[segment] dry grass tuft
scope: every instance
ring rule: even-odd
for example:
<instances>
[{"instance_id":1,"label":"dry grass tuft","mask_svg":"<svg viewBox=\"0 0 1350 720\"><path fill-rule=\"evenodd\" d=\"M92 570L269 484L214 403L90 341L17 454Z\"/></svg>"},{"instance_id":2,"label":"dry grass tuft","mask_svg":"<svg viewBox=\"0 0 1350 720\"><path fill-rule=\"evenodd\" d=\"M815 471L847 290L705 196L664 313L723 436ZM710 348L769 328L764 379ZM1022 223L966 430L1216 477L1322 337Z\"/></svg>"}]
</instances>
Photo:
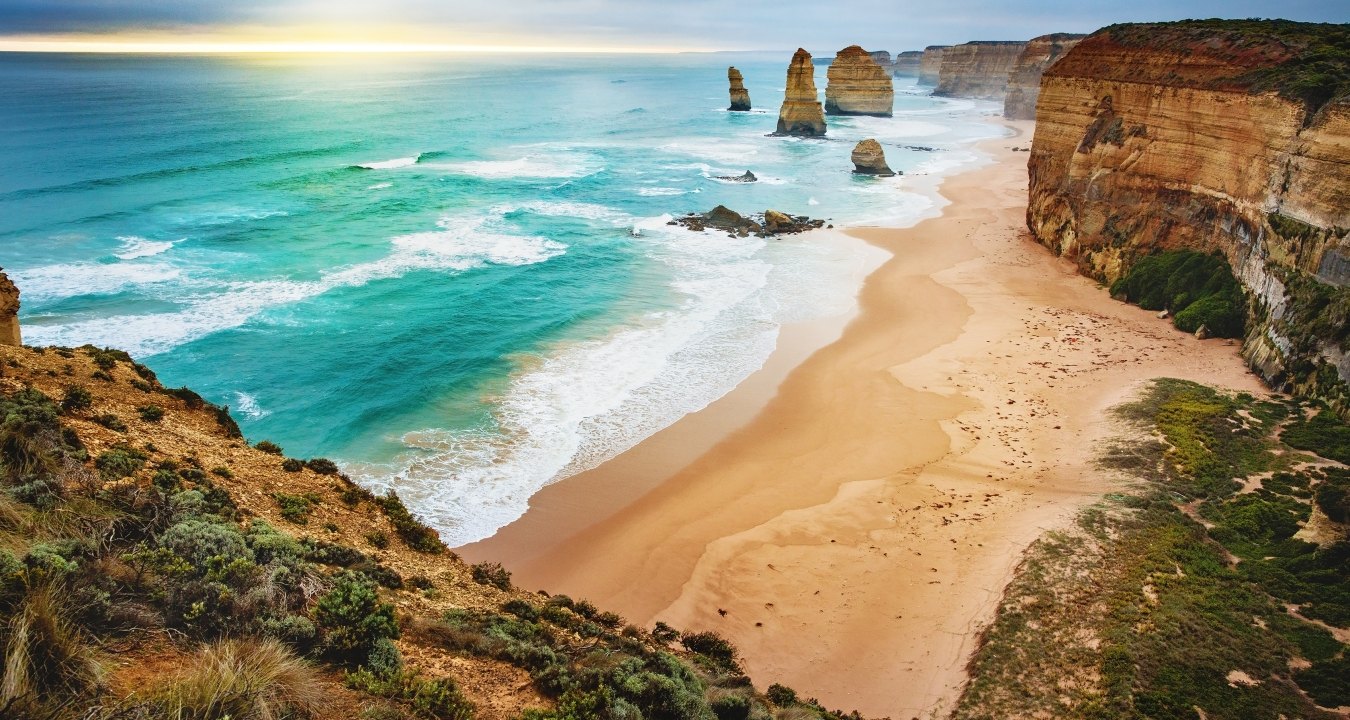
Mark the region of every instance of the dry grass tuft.
<instances>
[{"instance_id":1,"label":"dry grass tuft","mask_svg":"<svg viewBox=\"0 0 1350 720\"><path fill-rule=\"evenodd\" d=\"M0 638L3 642L3 675L0 679L0 707L15 707L83 696L97 687L101 679L101 669L95 659L93 650L77 627L70 621L51 587L44 586L30 591L4 629Z\"/></svg>"},{"instance_id":2,"label":"dry grass tuft","mask_svg":"<svg viewBox=\"0 0 1350 720\"><path fill-rule=\"evenodd\" d=\"M205 646L182 672L166 685L152 692L150 702L162 712L157 716L176 720L277 720L290 717L311 717L322 712L327 702L320 676L313 667L276 641L225 640Z\"/></svg>"}]
</instances>

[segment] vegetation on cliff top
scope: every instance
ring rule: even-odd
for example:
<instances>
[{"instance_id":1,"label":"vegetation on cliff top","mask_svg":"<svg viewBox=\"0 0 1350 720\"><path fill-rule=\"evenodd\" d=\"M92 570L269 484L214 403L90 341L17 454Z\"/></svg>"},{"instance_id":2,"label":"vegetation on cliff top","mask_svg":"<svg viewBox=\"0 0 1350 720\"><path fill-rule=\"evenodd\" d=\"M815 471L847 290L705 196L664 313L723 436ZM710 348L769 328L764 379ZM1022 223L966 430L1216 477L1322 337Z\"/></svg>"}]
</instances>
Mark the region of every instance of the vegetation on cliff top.
<instances>
[{"instance_id":1,"label":"vegetation on cliff top","mask_svg":"<svg viewBox=\"0 0 1350 720\"><path fill-rule=\"evenodd\" d=\"M253 449L239 439L227 415L188 390L164 390L150 371L113 350L0 348L0 718L54 720L203 720L332 717L396 720L400 718L659 718L699 720L845 717L785 690L761 695L742 673L733 647L713 633L680 634L662 625L648 632L585 602L522 592L498 564L467 567L393 495L380 498L353 484L328 460L295 461L270 442ZM160 412L135 412L154 404Z\"/></svg>"},{"instance_id":2,"label":"vegetation on cliff top","mask_svg":"<svg viewBox=\"0 0 1350 720\"><path fill-rule=\"evenodd\" d=\"M1244 20L1205 19L1163 23L1111 25L1101 31L1119 43L1132 46L1147 46L1213 56L1249 70L1222 80L1258 92L1274 90L1284 96L1302 101L1313 113L1330 101L1350 97L1350 24L1306 23L1283 20L1248 19Z\"/></svg>"},{"instance_id":3,"label":"vegetation on cliff top","mask_svg":"<svg viewBox=\"0 0 1350 720\"><path fill-rule=\"evenodd\" d=\"M1044 715L1067 718L1330 718L1338 715L1322 710L1350 704L1350 649L1334 635L1350 628L1350 543L1346 526L1325 522L1349 510L1350 471L1324 459L1344 453L1350 428L1321 407L1292 401L1270 402L1226 394L1189 382L1161 379L1140 400L1121 409L1122 416L1137 425L1140 436L1122 441L1105 455L1104 464L1135 479L1135 489L1081 515L1076 529L1047 536L1032 547L971 663L972 681L954 716L960 719Z\"/></svg>"}]
</instances>

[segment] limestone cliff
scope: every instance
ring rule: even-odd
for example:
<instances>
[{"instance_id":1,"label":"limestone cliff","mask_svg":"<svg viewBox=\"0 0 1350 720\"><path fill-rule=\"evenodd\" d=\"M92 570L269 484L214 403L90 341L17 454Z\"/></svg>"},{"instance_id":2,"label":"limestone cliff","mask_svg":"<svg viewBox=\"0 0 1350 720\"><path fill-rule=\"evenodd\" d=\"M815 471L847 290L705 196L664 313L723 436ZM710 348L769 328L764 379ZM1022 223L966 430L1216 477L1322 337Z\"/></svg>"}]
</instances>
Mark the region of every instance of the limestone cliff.
<instances>
[{"instance_id":1,"label":"limestone cliff","mask_svg":"<svg viewBox=\"0 0 1350 720\"><path fill-rule=\"evenodd\" d=\"M918 83L922 85L937 85L940 75L940 69L944 55L949 46L934 45L926 47L922 53L918 75Z\"/></svg>"},{"instance_id":2,"label":"limestone cliff","mask_svg":"<svg viewBox=\"0 0 1350 720\"><path fill-rule=\"evenodd\" d=\"M794 55L787 72L785 98L780 111L776 134L817 137L826 135L826 125L822 108L814 81L814 67L810 53L799 47Z\"/></svg>"},{"instance_id":3,"label":"limestone cliff","mask_svg":"<svg viewBox=\"0 0 1350 720\"><path fill-rule=\"evenodd\" d=\"M893 62L892 75L898 77L915 77L919 75L921 63L924 53L923 51L905 51L896 55Z\"/></svg>"},{"instance_id":4,"label":"limestone cliff","mask_svg":"<svg viewBox=\"0 0 1350 720\"><path fill-rule=\"evenodd\" d=\"M894 176L896 173L887 165L882 146L874 139L865 139L857 144L851 154L851 159L855 166L854 174L876 175L886 177Z\"/></svg>"},{"instance_id":5,"label":"limestone cliff","mask_svg":"<svg viewBox=\"0 0 1350 720\"><path fill-rule=\"evenodd\" d=\"M891 54L887 51L882 50L880 51L870 51L869 54L874 62L880 67L889 75L893 74L894 62Z\"/></svg>"},{"instance_id":6,"label":"limestone cliff","mask_svg":"<svg viewBox=\"0 0 1350 720\"><path fill-rule=\"evenodd\" d=\"M733 66L728 69L730 101L729 111L751 111L751 103L748 91L744 85L742 73Z\"/></svg>"},{"instance_id":7,"label":"limestone cliff","mask_svg":"<svg viewBox=\"0 0 1350 720\"><path fill-rule=\"evenodd\" d=\"M1057 33L1038 37L1030 40L1009 75L1008 89L1004 102L1004 116L1009 119L1028 120L1035 119L1036 104L1039 96L1042 73L1086 36L1078 34Z\"/></svg>"},{"instance_id":8,"label":"limestone cliff","mask_svg":"<svg viewBox=\"0 0 1350 720\"><path fill-rule=\"evenodd\" d=\"M1084 273L1111 282L1140 258L1158 250L1182 248L1223 253L1249 295L1249 320L1243 352L1254 368L1273 386L1326 399L1342 412L1350 410L1350 287L1350 61L1345 50L1350 27L1274 21L1189 21L1180 23L1111 26L1084 39L1044 73L1029 168L1028 226L1041 243L1075 260Z\"/></svg>"},{"instance_id":9,"label":"limestone cliff","mask_svg":"<svg viewBox=\"0 0 1350 720\"><path fill-rule=\"evenodd\" d=\"M943 54L935 95L965 97L1003 101L1007 92L1009 76L1028 43L1021 41L975 41L948 48Z\"/></svg>"},{"instance_id":10,"label":"limestone cliff","mask_svg":"<svg viewBox=\"0 0 1350 720\"><path fill-rule=\"evenodd\" d=\"M18 311L20 306L19 291L4 273L0 270L0 345L10 345L17 346L22 344L18 316Z\"/></svg>"},{"instance_id":11,"label":"limestone cliff","mask_svg":"<svg viewBox=\"0 0 1350 720\"><path fill-rule=\"evenodd\" d=\"M890 74L875 61L872 55L859 46L853 45L839 52L827 71L828 84L826 89L825 112L831 115L865 115L887 117L893 116L894 92Z\"/></svg>"}]
</instances>

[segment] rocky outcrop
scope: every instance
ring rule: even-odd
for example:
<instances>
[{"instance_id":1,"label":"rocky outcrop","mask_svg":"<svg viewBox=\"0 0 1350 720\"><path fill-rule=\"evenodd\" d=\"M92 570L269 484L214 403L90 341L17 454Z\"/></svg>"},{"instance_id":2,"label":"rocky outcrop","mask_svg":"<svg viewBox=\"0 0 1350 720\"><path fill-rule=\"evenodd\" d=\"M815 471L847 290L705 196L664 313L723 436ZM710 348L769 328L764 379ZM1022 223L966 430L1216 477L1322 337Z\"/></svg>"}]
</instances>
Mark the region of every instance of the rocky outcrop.
<instances>
[{"instance_id":1,"label":"rocky outcrop","mask_svg":"<svg viewBox=\"0 0 1350 720\"><path fill-rule=\"evenodd\" d=\"M898 77L917 77L920 72L921 61L924 55L924 51L905 51L896 55L893 62L892 75Z\"/></svg>"},{"instance_id":2,"label":"rocky outcrop","mask_svg":"<svg viewBox=\"0 0 1350 720\"><path fill-rule=\"evenodd\" d=\"M18 313L20 305L18 288L14 284L4 273L0 270L0 345L8 345L17 346L22 345Z\"/></svg>"},{"instance_id":3,"label":"rocky outcrop","mask_svg":"<svg viewBox=\"0 0 1350 720\"><path fill-rule=\"evenodd\" d=\"M918 78L918 85L937 85L940 77L940 70L944 55L949 46L934 45L926 47L922 53Z\"/></svg>"},{"instance_id":4,"label":"rocky outcrop","mask_svg":"<svg viewBox=\"0 0 1350 720\"><path fill-rule=\"evenodd\" d=\"M851 154L851 159L855 166L854 173L858 174L875 175L889 177L897 174L887 166L882 146L874 139L865 139L857 144Z\"/></svg>"},{"instance_id":5,"label":"rocky outcrop","mask_svg":"<svg viewBox=\"0 0 1350 720\"><path fill-rule=\"evenodd\" d=\"M742 73L733 66L728 69L730 101L729 111L751 111L751 103L748 91L744 85Z\"/></svg>"},{"instance_id":6,"label":"rocky outcrop","mask_svg":"<svg viewBox=\"0 0 1350 720\"><path fill-rule=\"evenodd\" d=\"M889 75L893 74L894 63L891 54L887 51L882 50L880 51L870 51L869 54L874 62L880 67Z\"/></svg>"},{"instance_id":7,"label":"rocky outcrop","mask_svg":"<svg viewBox=\"0 0 1350 720\"><path fill-rule=\"evenodd\" d=\"M1007 93L1004 102L1004 116L1009 119L1034 120L1043 72L1086 36L1079 34L1058 33L1038 37L1029 41L1014 66L1009 76Z\"/></svg>"},{"instance_id":8,"label":"rocky outcrop","mask_svg":"<svg viewBox=\"0 0 1350 720\"><path fill-rule=\"evenodd\" d=\"M831 115L864 115L886 117L892 116L894 101L894 92L890 74L875 62L872 55L859 46L853 45L839 52L827 72L828 83L826 88L825 113Z\"/></svg>"},{"instance_id":9,"label":"rocky outcrop","mask_svg":"<svg viewBox=\"0 0 1350 720\"><path fill-rule=\"evenodd\" d=\"M1224 254L1250 297L1249 318L1243 353L1253 368L1275 387L1325 399L1344 414L1350 407L1350 286L1350 82L1344 75L1309 73L1309 60L1327 46L1316 39L1337 26L1268 21L1191 21L1179 23L1112 26L1087 37L1044 73L1029 168L1028 227L1040 242L1075 261L1083 273L1108 282L1120 277L1140 258L1165 248L1215 251Z\"/></svg>"},{"instance_id":10,"label":"rocky outcrop","mask_svg":"<svg viewBox=\"0 0 1350 720\"><path fill-rule=\"evenodd\" d=\"M803 216L794 216L770 209L761 216L745 216L722 205L719 205L707 213L691 213L668 222L669 225L682 226L694 231L716 230L726 232L729 237L747 237L753 235L759 237L768 237L773 235L798 233L824 226L824 221Z\"/></svg>"},{"instance_id":11,"label":"rocky outcrop","mask_svg":"<svg viewBox=\"0 0 1350 720\"><path fill-rule=\"evenodd\" d=\"M1010 74L1027 45L1025 41L977 41L949 47L943 54L937 86L933 95L984 99L1003 101L1007 92Z\"/></svg>"},{"instance_id":12,"label":"rocky outcrop","mask_svg":"<svg viewBox=\"0 0 1350 720\"><path fill-rule=\"evenodd\" d=\"M824 136L826 132L826 124L822 108L814 82L814 67L810 53L799 47L794 55L787 72L785 98L780 110L780 114L775 134L814 137Z\"/></svg>"}]
</instances>

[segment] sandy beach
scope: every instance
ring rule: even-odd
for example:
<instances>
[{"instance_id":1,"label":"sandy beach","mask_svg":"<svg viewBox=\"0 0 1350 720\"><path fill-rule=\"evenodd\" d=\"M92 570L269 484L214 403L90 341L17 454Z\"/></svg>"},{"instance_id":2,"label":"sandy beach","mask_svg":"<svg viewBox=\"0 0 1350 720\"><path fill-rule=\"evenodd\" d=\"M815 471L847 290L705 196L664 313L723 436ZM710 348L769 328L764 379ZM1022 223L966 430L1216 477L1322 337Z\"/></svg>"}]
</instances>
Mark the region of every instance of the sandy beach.
<instances>
[{"instance_id":1,"label":"sandy beach","mask_svg":"<svg viewBox=\"0 0 1350 720\"><path fill-rule=\"evenodd\" d=\"M990 140L980 147L994 162L944 181L940 193L951 202L941 215L910 228L849 231L894 255L865 280L857 312L834 343L810 352L838 329L800 330L802 341L787 338L768 366L726 397L598 468L554 484L532 498L529 513L488 540L459 549L466 560L498 560L514 572L516 584L589 599L642 625L660 619L682 628L716 630L737 643L753 678L787 684L829 706L900 719L940 712L958 695L978 628L991 618L1000 594L1029 542L1111 489L1111 479L1092 465L1102 443L1116 431L1106 412L1150 378L1169 375L1258 393L1264 389L1247 371L1232 340L1196 340L1146 311L1111 300L1106 291L1029 239L1024 226L1027 154L1010 148L1030 146L1031 123L1009 123L1019 137Z\"/></svg>"}]
</instances>

